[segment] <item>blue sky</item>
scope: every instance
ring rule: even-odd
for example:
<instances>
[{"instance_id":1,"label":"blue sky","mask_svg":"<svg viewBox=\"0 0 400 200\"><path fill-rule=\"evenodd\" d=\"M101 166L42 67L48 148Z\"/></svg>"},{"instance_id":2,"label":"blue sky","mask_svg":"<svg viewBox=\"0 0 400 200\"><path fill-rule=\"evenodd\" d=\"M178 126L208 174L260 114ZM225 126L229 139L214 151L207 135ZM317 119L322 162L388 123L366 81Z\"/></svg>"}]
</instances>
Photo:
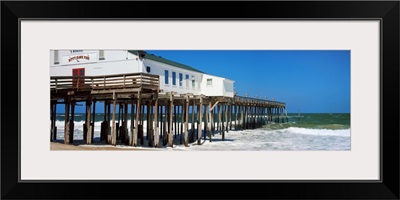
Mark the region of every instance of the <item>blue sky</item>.
<instances>
[{"instance_id":1,"label":"blue sky","mask_svg":"<svg viewBox=\"0 0 400 200\"><path fill-rule=\"evenodd\" d=\"M250 97L255 97L256 95L260 98L274 99L278 101L286 102L288 112L293 113L297 113L299 109L303 113L350 113L350 50L345 50L341 51L337 50L334 51L296 50L291 51L285 50L274 51L270 50L211 50L213 51L197 50L192 51L184 50L180 51L175 50L171 51L146 51L177 62L183 63L209 74L220 76L235 80L235 89L238 93L238 95L243 96L247 93Z\"/></svg>"},{"instance_id":2,"label":"blue sky","mask_svg":"<svg viewBox=\"0 0 400 200\"><path fill-rule=\"evenodd\" d=\"M288 113L296 113L300 110L301 113L350 113L350 50L324 50L320 51L316 50L243 50L163 50L159 51L151 50L146 50L147 52L178 62L188 65L206 73L231 79L235 81L235 89L240 96L245 96L246 93L251 97L258 95L259 98L275 99L286 103ZM96 113L102 113L104 106L97 104ZM77 113L84 112L84 106L79 106L76 111Z\"/></svg>"}]
</instances>

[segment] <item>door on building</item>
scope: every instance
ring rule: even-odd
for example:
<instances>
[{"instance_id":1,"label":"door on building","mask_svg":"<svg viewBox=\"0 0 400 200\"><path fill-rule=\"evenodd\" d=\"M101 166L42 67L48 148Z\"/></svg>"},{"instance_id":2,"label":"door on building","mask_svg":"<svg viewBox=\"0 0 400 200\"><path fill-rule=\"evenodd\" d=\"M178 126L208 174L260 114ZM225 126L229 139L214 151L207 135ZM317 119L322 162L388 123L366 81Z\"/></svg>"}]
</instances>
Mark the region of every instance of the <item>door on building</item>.
<instances>
[{"instance_id":1,"label":"door on building","mask_svg":"<svg viewBox=\"0 0 400 200\"><path fill-rule=\"evenodd\" d=\"M84 84L84 79L79 77L85 76L85 68L75 68L77 69L72 69L72 73L73 79L72 78L73 84L73 88L79 88L83 86Z\"/></svg>"}]
</instances>

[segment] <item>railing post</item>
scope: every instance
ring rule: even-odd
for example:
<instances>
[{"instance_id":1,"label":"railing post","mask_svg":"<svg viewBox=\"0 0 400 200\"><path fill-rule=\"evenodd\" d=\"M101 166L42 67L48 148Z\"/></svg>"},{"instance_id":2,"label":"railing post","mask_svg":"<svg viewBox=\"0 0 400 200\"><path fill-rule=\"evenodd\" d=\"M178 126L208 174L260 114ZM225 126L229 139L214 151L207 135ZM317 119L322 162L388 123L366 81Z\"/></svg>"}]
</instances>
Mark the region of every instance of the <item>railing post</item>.
<instances>
[{"instance_id":1,"label":"railing post","mask_svg":"<svg viewBox=\"0 0 400 200\"><path fill-rule=\"evenodd\" d=\"M127 76L123 75L123 85L125 89L125 85L126 77Z\"/></svg>"},{"instance_id":2,"label":"railing post","mask_svg":"<svg viewBox=\"0 0 400 200\"><path fill-rule=\"evenodd\" d=\"M79 76L76 80L76 89L80 88L79 87Z\"/></svg>"}]
</instances>

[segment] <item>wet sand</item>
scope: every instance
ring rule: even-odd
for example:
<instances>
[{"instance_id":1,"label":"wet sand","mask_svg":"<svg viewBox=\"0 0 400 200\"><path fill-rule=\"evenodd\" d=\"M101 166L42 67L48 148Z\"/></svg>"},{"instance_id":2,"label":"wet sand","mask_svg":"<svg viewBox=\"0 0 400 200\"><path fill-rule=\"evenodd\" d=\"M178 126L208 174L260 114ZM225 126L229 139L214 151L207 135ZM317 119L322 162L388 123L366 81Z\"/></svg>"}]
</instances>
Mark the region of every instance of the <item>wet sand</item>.
<instances>
[{"instance_id":1,"label":"wet sand","mask_svg":"<svg viewBox=\"0 0 400 200\"><path fill-rule=\"evenodd\" d=\"M145 149L135 148L131 147L131 148L115 146L107 145L94 145L76 144L65 144L57 142L50 142L51 144L50 150L95 150L99 151L106 150L152 150L150 149Z\"/></svg>"}]
</instances>

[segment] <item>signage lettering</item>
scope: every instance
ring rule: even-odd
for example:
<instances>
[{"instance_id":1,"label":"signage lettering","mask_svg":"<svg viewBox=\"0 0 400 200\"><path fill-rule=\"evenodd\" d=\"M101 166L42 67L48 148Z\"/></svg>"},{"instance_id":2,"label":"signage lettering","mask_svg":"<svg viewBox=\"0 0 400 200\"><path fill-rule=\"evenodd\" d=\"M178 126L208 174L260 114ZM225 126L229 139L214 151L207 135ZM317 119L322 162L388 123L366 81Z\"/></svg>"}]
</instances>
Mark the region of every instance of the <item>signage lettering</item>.
<instances>
[{"instance_id":1,"label":"signage lettering","mask_svg":"<svg viewBox=\"0 0 400 200\"><path fill-rule=\"evenodd\" d=\"M89 55L85 56L79 55L81 56L75 56L68 59L69 63L70 62L74 60L83 59L90 60L90 59Z\"/></svg>"}]
</instances>

